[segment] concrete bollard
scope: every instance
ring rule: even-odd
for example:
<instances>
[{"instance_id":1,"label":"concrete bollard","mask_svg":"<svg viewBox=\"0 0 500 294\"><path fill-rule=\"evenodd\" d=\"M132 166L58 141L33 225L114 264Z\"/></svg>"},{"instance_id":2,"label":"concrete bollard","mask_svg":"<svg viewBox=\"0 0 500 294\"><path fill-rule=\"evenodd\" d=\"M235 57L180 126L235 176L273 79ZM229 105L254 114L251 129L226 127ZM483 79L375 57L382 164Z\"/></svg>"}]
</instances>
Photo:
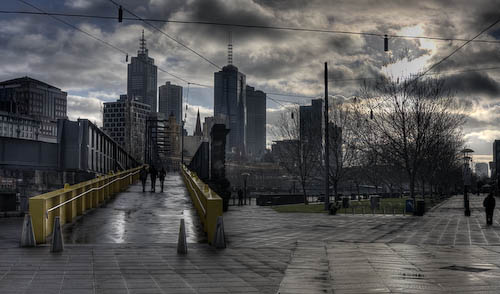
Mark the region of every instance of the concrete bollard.
<instances>
[{"instance_id":1,"label":"concrete bollard","mask_svg":"<svg viewBox=\"0 0 500 294\"><path fill-rule=\"evenodd\" d=\"M213 243L216 249L222 249L226 248L225 237L223 222L223 217L221 216L219 216L217 217L216 228Z\"/></svg>"},{"instance_id":2,"label":"concrete bollard","mask_svg":"<svg viewBox=\"0 0 500 294\"><path fill-rule=\"evenodd\" d=\"M56 216L54 220L53 234L52 237L51 252L61 252L64 250L64 246L62 232L60 222L60 217Z\"/></svg>"},{"instance_id":3,"label":"concrete bollard","mask_svg":"<svg viewBox=\"0 0 500 294\"><path fill-rule=\"evenodd\" d=\"M187 254L187 242L186 237L185 224L184 219L181 219L180 222L180 226L178 238L177 251L178 254Z\"/></svg>"},{"instance_id":4,"label":"concrete bollard","mask_svg":"<svg viewBox=\"0 0 500 294\"><path fill-rule=\"evenodd\" d=\"M27 214L24 217L24 218L21 237L20 244L21 247L36 247L36 243L32 222L31 215Z\"/></svg>"}]
</instances>

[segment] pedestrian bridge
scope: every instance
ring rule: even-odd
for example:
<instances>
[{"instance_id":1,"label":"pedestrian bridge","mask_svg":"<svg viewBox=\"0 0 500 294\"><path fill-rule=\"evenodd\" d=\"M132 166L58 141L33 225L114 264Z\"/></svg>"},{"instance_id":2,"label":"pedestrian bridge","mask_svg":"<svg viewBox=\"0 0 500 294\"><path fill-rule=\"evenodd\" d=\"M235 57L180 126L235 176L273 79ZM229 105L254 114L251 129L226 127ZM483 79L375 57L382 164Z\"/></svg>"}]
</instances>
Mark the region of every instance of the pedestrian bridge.
<instances>
[{"instance_id":1,"label":"pedestrian bridge","mask_svg":"<svg viewBox=\"0 0 500 294\"><path fill-rule=\"evenodd\" d=\"M222 215L222 200L191 172L183 168L181 175L177 173L170 173L166 175L164 192L160 192L160 182L156 183L156 193L150 192L151 185L148 179L146 192L142 192L141 184L138 180L140 167L109 175L81 183L34 197L30 199L30 212L32 219L36 243L47 243L52 233L55 216L59 216L61 224L73 223L63 228L63 235L66 243L176 243L178 238L180 220L184 219L186 227L187 241L191 243L212 241L217 216Z\"/></svg>"}]
</instances>

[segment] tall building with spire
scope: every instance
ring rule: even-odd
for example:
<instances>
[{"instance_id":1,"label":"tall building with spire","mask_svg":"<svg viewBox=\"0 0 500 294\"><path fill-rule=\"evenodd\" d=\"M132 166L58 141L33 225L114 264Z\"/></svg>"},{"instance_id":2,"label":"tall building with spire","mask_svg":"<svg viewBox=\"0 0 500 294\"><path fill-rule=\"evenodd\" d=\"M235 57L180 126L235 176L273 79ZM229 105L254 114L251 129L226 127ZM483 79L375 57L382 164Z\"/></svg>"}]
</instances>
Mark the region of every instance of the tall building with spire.
<instances>
[{"instance_id":1,"label":"tall building with spire","mask_svg":"<svg viewBox=\"0 0 500 294\"><path fill-rule=\"evenodd\" d=\"M157 66L154 65L154 59L148 56L148 50L146 46L146 41L144 37L144 30L140 41L140 48L138 51L137 57L132 57L131 62L128 66L127 93L128 98L134 100L150 105L152 112L157 112Z\"/></svg>"},{"instance_id":2,"label":"tall building with spire","mask_svg":"<svg viewBox=\"0 0 500 294\"><path fill-rule=\"evenodd\" d=\"M199 109L198 110L196 124L194 134L194 136L201 136L199 137L203 136L203 131L202 133L201 125Z\"/></svg>"},{"instance_id":3,"label":"tall building with spire","mask_svg":"<svg viewBox=\"0 0 500 294\"><path fill-rule=\"evenodd\" d=\"M223 67L221 71L214 73L214 116L216 120L223 121L226 126L230 131L227 138L226 149L227 152L234 152L240 154L245 154L246 148L245 138L246 120L246 77L243 73L239 72L237 67L232 64L232 43L230 37L228 48L228 65Z\"/></svg>"}]
</instances>

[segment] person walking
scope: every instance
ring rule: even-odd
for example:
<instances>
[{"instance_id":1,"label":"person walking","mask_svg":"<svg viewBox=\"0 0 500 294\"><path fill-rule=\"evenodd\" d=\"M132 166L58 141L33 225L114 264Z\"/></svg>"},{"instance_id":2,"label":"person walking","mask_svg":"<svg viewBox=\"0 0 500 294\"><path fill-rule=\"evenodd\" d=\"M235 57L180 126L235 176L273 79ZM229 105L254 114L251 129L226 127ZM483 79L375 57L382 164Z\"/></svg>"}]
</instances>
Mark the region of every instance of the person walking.
<instances>
[{"instance_id":1,"label":"person walking","mask_svg":"<svg viewBox=\"0 0 500 294\"><path fill-rule=\"evenodd\" d=\"M165 168L163 166L159 173L159 178L161 186L161 192L165 191L164 190L164 182L166 174Z\"/></svg>"},{"instance_id":2,"label":"person walking","mask_svg":"<svg viewBox=\"0 0 500 294\"><path fill-rule=\"evenodd\" d=\"M496 203L496 201L494 197L493 198L493 193L490 192L483 202L483 206L485 207L486 219L487 225L492 225L493 219L493 215Z\"/></svg>"},{"instance_id":3,"label":"person walking","mask_svg":"<svg viewBox=\"0 0 500 294\"><path fill-rule=\"evenodd\" d=\"M147 171L145 166L144 165L140 171L140 180L141 178L143 192L145 192L145 188L147 177L148 172Z\"/></svg>"},{"instance_id":4,"label":"person walking","mask_svg":"<svg viewBox=\"0 0 500 294\"><path fill-rule=\"evenodd\" d=\"M153 166L151 166L150 170L151 186L151 192L155 192L155 188L157 175L157 171L155 167Z\"/></svg>"},{"instance_id":5,"label":"person walking","mask_svg":"<svg viewBox=\"0 0 500 294\"><path fill-rule=\"evenodd\" d=\"M239 188L237 192L238 196L238 206L244 205L243 204L243 192L241 188L240 189Z\"/></svg>"}]
</instances>

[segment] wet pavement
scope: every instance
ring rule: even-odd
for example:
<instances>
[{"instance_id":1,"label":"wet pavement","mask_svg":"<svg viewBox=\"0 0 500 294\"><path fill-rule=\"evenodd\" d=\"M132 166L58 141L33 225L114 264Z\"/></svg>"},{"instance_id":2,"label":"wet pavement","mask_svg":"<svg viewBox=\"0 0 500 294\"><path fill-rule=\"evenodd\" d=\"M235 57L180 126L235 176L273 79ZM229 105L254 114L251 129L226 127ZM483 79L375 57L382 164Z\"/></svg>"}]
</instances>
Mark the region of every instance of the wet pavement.
<instances>
[{"instance_id":1,"label":"wet pavement","mask_svg":"<svg viewBox=\"0 0 500 294\"><path fill-rule=\"evenodd\" d=\"M117 243L132 243L136 244L159 243L177 243L180 219L185 218L187 241L193 243L206 242L206 238L195 210L192 204L181 177L174 173L169 173L165 180L164 192L162 194L158 180L154 194L150 192L151 182L146 182L146 192L142 193L142 185L138 182L113 198L104 205L91 211L76 221L71 225L65 226L63 232L65 243L82 244Z\"/></svg>"},{"instance_id":2,"label":"wet pavement","mask_svg":"<svg viewBox=\"0 0 500 294\"><path fill-rule=\"evenodd\" d=\"M340 215L289 213L278 213L268 207L247 206L239 207L231 206L224 219L228 248L217 251L206 244L198 221L180 177L173 175L168 178L167 193L142 193L142 187L136 184L103 207L97 209L65 228L66 250L60 254L50 254L48 246L29 249L17 248L17 239L12 236L21 225L22 219L0 219L0 276L0 293L282 293L500 293L500 210L495 211L494 226L486 227L482 202L483 196L471 196L472 217L463 217L463 200L461 196L451 198L422 217L383 215ZM180 217L186 218L189 245L187 255L178 255L175 250Z\"/></svg>"}]
</instances>

